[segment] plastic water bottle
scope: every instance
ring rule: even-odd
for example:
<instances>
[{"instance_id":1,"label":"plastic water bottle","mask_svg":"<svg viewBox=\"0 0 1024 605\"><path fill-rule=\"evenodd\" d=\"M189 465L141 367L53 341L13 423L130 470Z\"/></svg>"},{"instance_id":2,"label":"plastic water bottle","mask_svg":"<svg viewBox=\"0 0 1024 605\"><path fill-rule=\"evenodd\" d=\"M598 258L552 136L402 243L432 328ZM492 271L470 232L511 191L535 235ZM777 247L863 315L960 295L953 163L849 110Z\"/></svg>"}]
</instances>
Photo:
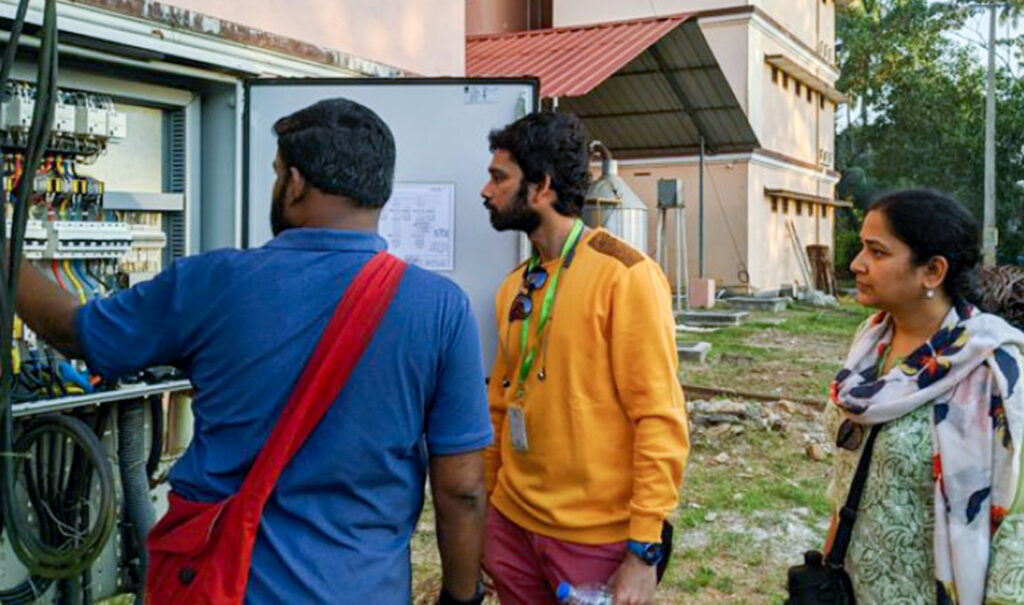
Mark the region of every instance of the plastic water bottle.
<instances>
[{"instance_id":1,"label":"plastic water bottle","mask_svg":"<svg viewBox=\"0 0 1024 605\"><path fill-rule=\"evenodd\" d=\"M568 605L613 605L613 596L604 585L593 585L573 586L567 582L561 582L556 593L559 602Z\"/></svg>"}]
</instances>

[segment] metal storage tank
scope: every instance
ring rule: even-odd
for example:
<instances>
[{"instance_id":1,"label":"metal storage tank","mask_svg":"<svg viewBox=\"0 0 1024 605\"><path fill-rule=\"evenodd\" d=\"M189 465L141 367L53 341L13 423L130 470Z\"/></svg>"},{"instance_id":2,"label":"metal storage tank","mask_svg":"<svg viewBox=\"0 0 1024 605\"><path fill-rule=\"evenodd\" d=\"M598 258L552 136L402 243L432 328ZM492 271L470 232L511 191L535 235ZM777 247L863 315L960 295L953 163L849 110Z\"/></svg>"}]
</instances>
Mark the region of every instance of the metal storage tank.
<instances>
[{"instance_id":1,"label":"metal storage tank","mask_svg":"<svg viewBox=\"0 0 1024 605\"><path fill-rule=\"evenodd\" d=\"M601 156L601 174L588 189L583 210L583 220L590 228L601 226L642 252L646 254L648 249L648 209L644 203L617 174L617 162L613 159L609 150L599 141L594 141L591 145L591 152Z\"/></svg>"}]
</instances>

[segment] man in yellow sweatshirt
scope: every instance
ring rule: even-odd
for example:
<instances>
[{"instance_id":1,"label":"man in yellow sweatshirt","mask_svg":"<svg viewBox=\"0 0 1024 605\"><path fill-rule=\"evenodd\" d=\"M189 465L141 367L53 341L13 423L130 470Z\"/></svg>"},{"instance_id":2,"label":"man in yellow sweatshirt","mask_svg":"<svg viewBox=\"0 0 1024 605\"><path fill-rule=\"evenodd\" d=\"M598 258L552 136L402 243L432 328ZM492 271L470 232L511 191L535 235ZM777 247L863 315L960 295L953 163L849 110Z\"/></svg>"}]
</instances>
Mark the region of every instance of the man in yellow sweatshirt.
<instances>
[{"instance_id":1,"label":"man in yellow sweatshirt","mask_svg":"<svg viewBox=\"0 0 1024 605\"><path fill-rule=\"evenodd\" d=\"M579 218L589 180L588 140L580 122L569 114L532 114L490 135L490 179L481 192L494 229L525 231L533 245L533 256L507 276L496 297L500 349L488 381L489 403L496 439L486 455L490 507L484 561L503 605L543 605L554 602L559 584L607 584L618 605L648 605L656 589L656 565L664 555L663 524L676 506L689 446L685 406L677 375L678 365L669 285L659 267L649 257L602 229L587 229Z\"/></svg>"}]
</instances>

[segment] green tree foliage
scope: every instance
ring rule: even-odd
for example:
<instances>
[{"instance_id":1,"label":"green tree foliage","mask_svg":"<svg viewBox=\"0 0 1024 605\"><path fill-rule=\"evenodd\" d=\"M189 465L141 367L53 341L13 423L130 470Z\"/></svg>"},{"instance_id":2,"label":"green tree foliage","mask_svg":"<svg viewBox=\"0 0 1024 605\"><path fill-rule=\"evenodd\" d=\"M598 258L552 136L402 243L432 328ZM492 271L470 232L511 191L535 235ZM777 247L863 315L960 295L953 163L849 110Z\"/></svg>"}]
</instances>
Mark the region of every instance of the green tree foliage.
<instances>
[{"instance_id":1,"label":"green tree foliage","mask_svg":"<svg viewBox=\"0 0 1024 605\"><path fill-rule=\"evenodd\" d=\"M852 99L844 111L848 124L837 136L837 168L844 174L839 196L854 200L862 209L874 195L885 190L909 187L931 187L953 195L981 217L984 185L985 67L979 59L985 55L950 36L980 9L967 2L937 2L925 0L855 0L840 8L837 20L838 54L843 74L837 86ZM997 72L997 205L1001 258L1012 261L1024 251L1024 80L1002 61ZM1024 8L1024 0L1016 0L1001 11L1001 19L1018 19ZM1024 52L1024 36L1018 39L999 41L1004 55L1008 46ZM846 221L847 228L857 229L856 220ZM839 257L836 262L841 267L846 259Z\"/></svg>"}]
</instances>

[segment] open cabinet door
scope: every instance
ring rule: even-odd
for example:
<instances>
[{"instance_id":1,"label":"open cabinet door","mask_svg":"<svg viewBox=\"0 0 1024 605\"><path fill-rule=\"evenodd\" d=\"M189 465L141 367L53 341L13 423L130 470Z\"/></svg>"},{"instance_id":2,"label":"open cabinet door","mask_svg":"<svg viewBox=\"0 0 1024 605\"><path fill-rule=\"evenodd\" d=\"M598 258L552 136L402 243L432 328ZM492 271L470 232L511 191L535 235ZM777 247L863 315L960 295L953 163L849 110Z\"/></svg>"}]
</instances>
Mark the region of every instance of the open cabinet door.
<instances>
[{"instance_id":1,"label":"open cabinet door","mask_svg":"<svg viewBox=\"0 0 1024 605\"><path fill-rule=\"evenodd\" d=\"M371 108L388 124L396 140L397 156L394 194L383 210L380 233L388 240L390 251L408 262L440 273L452 279L469 294L482 331L485 360L489 367L497 347L493 298L503 278L520 260L520 238L516 232L495 233L479 193L488 178L487 169L490 158L487 136L490 131L505 125L537 108L537 81L532 79L257 79L246 83L243 135L243 246L260 247L272 237L269 220L274 175L272 164L278 147L271 127L277 119L320 100L345 97Z\"/></svg>"}]
</instances>

